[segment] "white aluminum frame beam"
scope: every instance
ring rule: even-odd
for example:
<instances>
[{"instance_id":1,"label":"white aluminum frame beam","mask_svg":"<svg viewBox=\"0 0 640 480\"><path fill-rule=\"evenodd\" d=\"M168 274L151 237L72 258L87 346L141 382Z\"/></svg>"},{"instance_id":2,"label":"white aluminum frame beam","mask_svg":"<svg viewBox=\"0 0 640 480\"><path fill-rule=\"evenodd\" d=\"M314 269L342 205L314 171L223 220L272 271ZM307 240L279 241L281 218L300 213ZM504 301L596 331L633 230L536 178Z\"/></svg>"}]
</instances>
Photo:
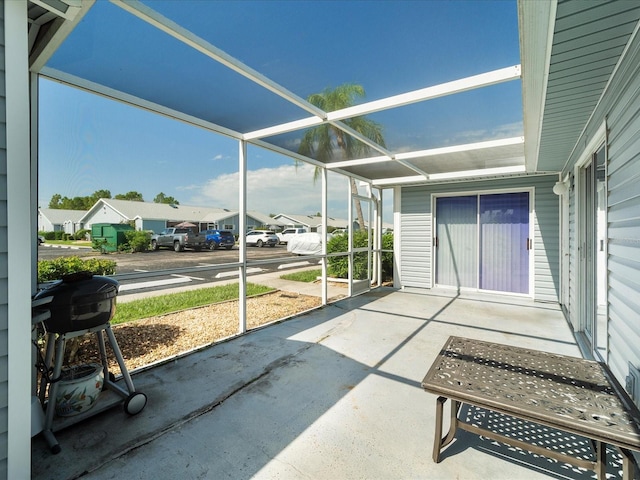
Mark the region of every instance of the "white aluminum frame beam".
<instances>
[{"instance_id":1,"label":"white aluminum frame beam","mask_svg":"<svg viewBox=\"0 0 640 480\"><path fill-rule=\"evenodd\" d=\"M109 0L114 4L126 11L203 54L295 105L307 112L325 119L326 113L283 87L220 49L142 3L136 0Z\"/></svg>"},{"instance_id":2,"label":"white aluminum frame beam","mask_svg":"<svg viewBox=\"0 0 640 480\"><path fill-rule=\"evenodd\" d=\"M429 175L429 180L434 181L465 179L473 177L500 176L505 176L525 173L526 169L524 165L518 166L501 167L440 173ZM377 187L386 187L403 185L408 184L415 184L424 183L424 177L418 176L406 176L386 179L376 180L371 183Z\"/></svg>"},{"instance_id":3,"label":"white aluminum frame beam","mask_svg":"<svg viewBox=\"0 0 640 480\"><path fill-rule=\"evenodd\" d=\"M463 152L493 148L510 146L524 144L524 137L520 136L503 139L451 146L396 154L395 158L399 160L405 160L447 154Z\"/></svg>"},{"instance_id":4,"label":"white aluminum frame beam","mask_svg":"<svg viewBox=\"0 0 640 480\"><path fill-rule=\"evenodd\" d=\"M40 71L40 76L67 85L77 88L81 90L130 105L173 119L215 132L238 140L242 139L242 134L238 132L167 107L105 86L49 67L45 67Z\"/></svg>"},{"instance_id":5,"label":"white aluminum frame beam","mask_svg":"<svg viewBox=\"0 0 640 480\"><path fill-rule=\"evenodd\" d=\"M458 93L514 80L521 78L521 65L516 65L473 76L405 93L327 113L324 121L334 122L358 116L362 116L380 111L399 107ZM246 133L244 138L248 140L266 137L315 126L323 123L322 118L318 117L300 120Z\"/></svg>"}]
</instances>

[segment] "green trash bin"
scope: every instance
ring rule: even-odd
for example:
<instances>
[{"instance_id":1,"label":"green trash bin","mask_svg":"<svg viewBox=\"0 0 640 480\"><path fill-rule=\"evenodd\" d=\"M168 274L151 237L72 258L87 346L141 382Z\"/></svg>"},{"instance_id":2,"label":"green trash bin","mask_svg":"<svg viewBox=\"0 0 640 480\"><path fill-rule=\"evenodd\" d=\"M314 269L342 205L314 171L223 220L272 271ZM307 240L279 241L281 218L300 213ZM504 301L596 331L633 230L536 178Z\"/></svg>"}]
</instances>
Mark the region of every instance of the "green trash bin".
<instances>
[{"instance_id":1,"label":"green trash bin","mask_svg":"<svg viewBox=\"0 0 640 480\"><path fill-rule=\"evenodd\" d=\"M108 252L114 252L118 251L118 247L126 242L125 232L134 230L133 226L126 224L120 224L101 223L97 224L93 224L91 228L91 236L92 240L97 240L100 242L105 242L102 248L103 251Z\"/></svg>"}]
</instances>

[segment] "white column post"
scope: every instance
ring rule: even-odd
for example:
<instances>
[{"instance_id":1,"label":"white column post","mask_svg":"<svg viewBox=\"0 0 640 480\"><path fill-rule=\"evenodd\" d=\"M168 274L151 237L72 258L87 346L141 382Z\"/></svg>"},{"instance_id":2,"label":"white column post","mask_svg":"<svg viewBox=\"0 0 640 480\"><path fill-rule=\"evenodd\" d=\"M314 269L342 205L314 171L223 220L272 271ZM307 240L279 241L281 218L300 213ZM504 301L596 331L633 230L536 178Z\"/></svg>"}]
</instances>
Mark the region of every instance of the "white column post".
<instances>
[{"instance_id":1,"label":"white column post","mask_svg":"<svg viewBox=\"0 0 640 480\"><path fill-rule=\"evenodd\" d=\"M247 181L247 143L240 139L239 144L239 239L239 260L241 264L239 268L239 333L246 333L246 319L247 315L246 306L246 274L247 270L246 239L246 225Z\"/></svg>"},{"instance_id":2,"label":"white column post","mask_svg":"<svg viewBox=\"0 0 640 480\"><path fill-rule=\"evenodd\" d=\"M35 213L31 202L30 113L27 17L27 2L4 1L4 65L6 109L6 208L7 219L0 224L0 234L6 242L6 278L0 280L7 293L7 311L2 315L7 321L7 336L5 340L7 351L7 390L2 394L7 396L7 436L5 440L7 451L7 478L29 478L31 469L31 383L33 366L31 362L31 302L33 265L32 256L35 240L32 229L32 217ZM12 234L8 233L7 225L11 225ZM5 277L3 270L0 276Z\"/></svg>"},{"instance_id":3,"label":"white column post","mask_svg":"<svg viewBox=\"0 0 640 480\"><path fill-rule=\"evenodd\" d=\"M348 295L350 298L353 294L353 263L354 259L353 252L353 196L351 190L351 177L347 177L349 183L348 187L348 250Z\"/></svg>"},{"instance_id":4,"label":"white column post","mask_svg":"<svg viewBox=\"0 0 640 480\"><path fill-rule=\"evenodd\" d=\"M379 288L382 284L382 238L383 220L382 216L383 206L383 190L378 188L378 200L374 195L374 209L376 230L375 233L375 247L376 255L374 261L376 276L376 283Z\"/></svg>"},{"instance_id":5,"label":"white column post","mask_svg":"<svg viewBox=\"0 0 640 480\"><path fill-rule=\"evenodd\" d=\"M321 297L323 306L327 304L328 300L327 273L327 230L328 226L327 211L328 174L326 168L321 168L321 174L322 202L321 206L322 224L322 264Z\"/></svg>"}]
</instances>

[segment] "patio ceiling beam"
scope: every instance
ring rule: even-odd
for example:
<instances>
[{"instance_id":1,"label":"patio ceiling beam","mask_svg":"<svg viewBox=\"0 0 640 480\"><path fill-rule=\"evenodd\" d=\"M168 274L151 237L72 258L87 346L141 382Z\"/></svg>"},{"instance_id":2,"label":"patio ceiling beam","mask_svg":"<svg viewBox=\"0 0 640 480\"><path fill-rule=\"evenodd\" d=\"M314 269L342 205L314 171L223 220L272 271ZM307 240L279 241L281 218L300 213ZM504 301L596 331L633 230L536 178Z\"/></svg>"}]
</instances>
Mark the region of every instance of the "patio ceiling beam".
<instances>
[{"instance_id":1,"label":"patio ceiling beam","mask_svg":"<svg viewBox=\"0 0 640 480\"><path fill-rule=\"evenodd\" d=\"M524 144L524 137L513 137L511 138L460 145L417 151L407 152L395 154L390 157L386 156L371 157L363 159L350 160L335 162L326 165L328 169L344 168L361 166L365 166L371 164L389 162L395 161L413 170L428 179L430 174L410 163L405 160L447 154L491 148L503 147Z\"/></svg>"},{"instance_id":2,"label":"patio ceiling beam","mask_svg":"<svg viewBox=\"0 0 640 480\"><path fill-rule=\"evenodd\" d=\"M526 172L524 165L519 166L500 167L479 169L433 174L430 177L431 180L437 180L452 179L474 177L493 175L501 175L518 173L522 173Z\"/></svg>"},{"instance_id":3,"label":"patio ceiling beam","mask_svg":"<svg viewBox=\"0 0 640 480\"><path fill-rule=\"evenodd\" d=\"M217 133L236 139L241 139L242 135L238 132L181 112L140 98L84 79L49 67L46 67L41 70L40 75L54 81L114 100L138 107L145 110Z\"/></svg>"},{"instance_id":4,"label":"patio ceiling beam","mask_svg":"<svg viewBox=\"0 0 640 480\"><path fill-rule=\"evenodd\" d=\"M327 113L327 120L331 121L371 114L380 111L403 106L488 86L518 79L522 76L520 65L516 65L473 76L401 94Z\"/></svg>"},{"instance_id":5,"label":"patio ceiling beam","mask_svg":"<svg viewBox=\"0 0 640 480\"><path fill-rule=\"evenodd\" d=\"M399 160L403 160L433 156L452 153L456 153L491 148L513 146L513 145L524 144L524 137L511 137L511 138L495 140L445 147L416 151L395 154L395 158Z\"/></svg>"},{"instance_id":6,"label":"patio ceiling beam","mask_svg":"<svg viewBox=\"0 0 640 480\"><path fill-rule=\"evenodd\" d=\"M343 109L325 113L325 117L318 117L299 120L245 133L244 139L251 140L290 132L319 125L324 121L333 122L367 114L420 102L470 90L505 82L521 78L521 69L519 64L501 69L425 88Z\"/></svg>"},{"instance_id":7,"label":"patio ceiling beam","mask_svg":"<svg viewBox=\"0 0 640 480\"><path fill-rule=\"evenodd\" d=\"M169 35L232 70L311 114L323 119L327 116L325 112L271 80L255 70L181 26L140 2L136 0L109 0L114 4L126 11Z\"/></svg>"},{"instance_id":8,"label":"patio ceiling beam","mask_svg":"<svg viewBox=\"0 0 640 480\"><path fill-rule=\"evenodd\" d=\"M476 177L499 176L508 176L526 173L525 165L520 166L516 166L489 168L430 174L428 179L429 181L458 180L463 180ZM392 186L396 186L406 184L424 183L425 179L419 176L408 176L404 177L399 177L375 180L371 183L375 186L381 187Z\"/></svg>"}]
</instances>

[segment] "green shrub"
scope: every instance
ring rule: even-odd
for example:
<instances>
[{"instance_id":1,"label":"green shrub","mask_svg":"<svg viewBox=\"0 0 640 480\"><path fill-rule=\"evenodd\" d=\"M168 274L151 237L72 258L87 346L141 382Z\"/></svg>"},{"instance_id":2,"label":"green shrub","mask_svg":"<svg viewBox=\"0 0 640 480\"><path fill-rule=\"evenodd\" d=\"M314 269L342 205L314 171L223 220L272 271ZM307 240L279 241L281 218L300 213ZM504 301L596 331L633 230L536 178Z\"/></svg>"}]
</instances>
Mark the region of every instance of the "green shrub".
<instances>
[{"instance_id":1,"label":"green shrub","mask_svg":"<svg viewBox=\"0 0 640 480\"><path fill-rule=\"evenodd\" d=\"M382 234L382 250L392 250L389 252L382 252L382 280L384 281L393 279L393 258L394 238L393 233L388 233Z\"/></svg>"},{"instance_id":2,"label":"green shrub","mask_svg":"<svg viewBox=\"0 0 640 480\"><path fill-rule=\"evenodd\" d=\"M92 240L92 249L99 251L102 253L106 253L107 251L107 247L111 246L112 244L105 238L95 238L93 239Z\"/></svg>"},{"instance_id":3,"label":"green shrub","mask_svg":"<svg viewBox=\"0 0 640 480\"><path fill-rule=\"evenodd\" d=\"M138 231L133 230L129 231L124 232L126 243L122 245L118 248L122 251L135 252L144 252L148 251L150 247L151 233L147 231Z\"/></svg>"},{"instance_id":4,"label":"green shrub","mask_svg":"<svg viewBox=\"0 0 640 480\"><path fill-rule=\"evenodd\" d=\"M328 266L328 275L335 278L348 278L348 255L332 257L327 258ZM364 279L368 277L367 260L368 256L366 252L354 253L353 276L354 279ZM344 235L335 235L327 242L327 253L348 252L348 235ZM392 278L393 274L393 252L384 252L382 255L382 271L383 281ZM363 248L367 246L367 230L354 231L353 238L353 244L354 248ZM382 237L382 250L393 250L393 233L385 233Z\"/></svg>"},{"instance_id":5,"label":"green shrub","mask_svg":"<svg viewBox=\"0 0 640 480\"><path fill-rule=\"evenodd\" d=\"M116 271L116 262L111 260L99 259L85 259L75 256L69 257L61 257L51 260L42 260L38 262L38 275L37 279L38 283L59 279L66 275L79 272L90 272L96 275L113 275Z\"/></svg>"},{"instance_id":6,"label":"green shrub","mask_svg":"<svg viewBox=\"0 0 640 480\"><path fill-rule=\"evenodd\" d=\"M82 229L78 231L73 235L74 240L85 240L87 236L87 232L88 233L91 231L87 229Z\"/></svg>"}]
</instances>

